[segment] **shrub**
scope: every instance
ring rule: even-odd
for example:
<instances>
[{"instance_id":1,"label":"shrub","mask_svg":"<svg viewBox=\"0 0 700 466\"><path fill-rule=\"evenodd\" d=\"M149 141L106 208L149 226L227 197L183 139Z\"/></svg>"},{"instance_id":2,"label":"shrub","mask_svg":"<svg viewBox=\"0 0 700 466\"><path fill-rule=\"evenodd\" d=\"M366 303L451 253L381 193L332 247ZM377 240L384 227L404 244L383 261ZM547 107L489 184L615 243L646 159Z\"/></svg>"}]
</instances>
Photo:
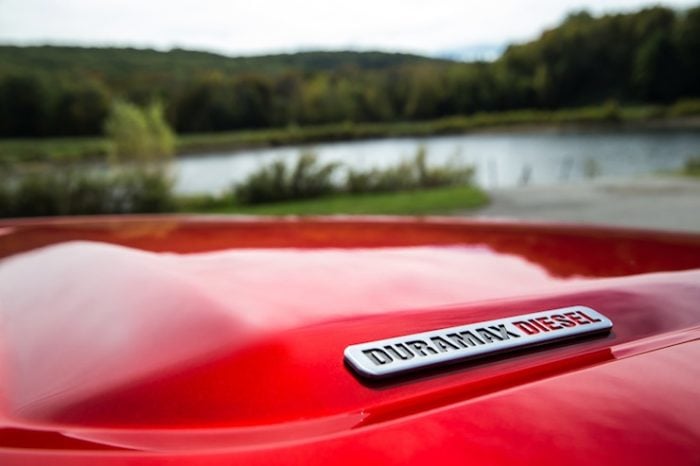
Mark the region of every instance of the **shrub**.
<instances>
[{"instance_id":1,"label":"shrub","mask_svg":"<svg viewBox=\"0 0 700 466\"><path fill-rule=\"evenodd\" d=\"M351 193L388 192L415 189L468 184L472 182L474 171L472 167L459 166L455 163L450 163L440 166L429 166L427 162L427 151L422 145L412 160L405 160L392 167L381 169L372 169L367 171L349 170L346 182L346 190Z\"/></svg>"},{"instance_id":2,"label":"shrub","mask_svg":"<svg viewBox=\"0 0 700 466\"><path fill-rule=\"evenodd\" d=\"M60 173L45 172L47 173L32 173L24 176L11 187L11 207L10 216L39 216L58 215L65 211L64 207L65 201L63 186Z\"/></svg>"},{"instance_id":3,"label":"shrub","mask_svg":"<svg viewBox=\"0 0 700 466\"><path fill-rule=\"evenodd\" d=\"M683 172L688 175L696 176L700 176L700 156L688 159L685 163Z\"/></svg>"},{"instance_id":4,"label":"shrub","mask_svg":"<svg viewBox=\"0 0 700 466\"><path fill-rule=\"evenodd\" d=\"M154 103L143 109L126 101L117 100L114 104L105 124L104 130L107 137L112 141L114 149L113 157L118 161L127 162L150 163L166 161L173 153L175 145L175 136L164 119L162 105Z\"/></svg>"},{"instance_id":5,"label":"shrub","mask_svg":"<svg viewBox=\"0 0 700 466\"><path fill-rule=\"evenodd\" d=\"M172 193L173 179L163 171L159 170L129 170L117 174L112 180L112 194L116 202L113 211L120 213L155 213L168 212L175 209L175 202Z\"/></svg>"},{"instance_id":6,"label":"shrub","mask_svg":"<svg viewBox=\"0 0 700 466\"><path fill-rule=\"evenodd\" d=\"M162 161L166 161L174 154L176 141L175 134L165 120L162 104L157 102L151 104L143 110L150 137L149 140L149 153L157 160Z\"/></svg>"},{"instance_id":7,"label":"shrub","mask_svg":"<svg viewBox=\"0 0 700 466\"><path fill-rule=\"evenodd\" d=\"M333 162L322 164L318 162L317 157L314 153L306 151L301 153L291 175L290 188L292 198L303 198L316 197L332 193L337 190L333 182L333 175L340 166L338 162Z\"/></svg>"},{"instance_id":8,"label":"shrub","mask_svg":"<svg viewBox=\"0 0 700 466\"><path fill-rule=\"evenodd\" d=\"M411 163L407 161L403 161L394 166L382 169L372 169L365 171L349 169L347 177L345 187L348 192L353 193L386 192L409 190L415 188L417 184L414 168Z\"/></svg>"},{"instance_id":9,"label":"shrub","mask_svg":"<svg viewBox=\"0 0 700 466\"><path fill-rule=\"evenodd\" d=\"M424 147L420 147L415 157L384 169L355 170L348 168L344 181L334 184L334 176L341 164L332 162L321 164L312 152L303 152L291 169L280 159L262 167L233 189L236 201L242 204L252 204L318 197L344 191L351 193L391 192L447 186L464 185L472 182L474 171L472 167L460 166L454 163L448 163L441 166L430 166L427 162L427 153Z\"/></svg>"},{"instance_id":10,"label":"shrub","mask_svg":"<svg viewBox=\"0 0 700 466\"><path fill-rule=\"evenodd\" d=\"M622 120L622 114L620 106L618 102L614 100L609 100L602 106L602 119L606 121L617 122Z\"/></svg>"},{"instance_id":11,"label":"shrub","mask_svg":"<svg viewBox=\"0 0 700 466\"><path fill-rule=\"evenodd\" d=\"M695 116L700 115L700 99L682 99L672 105L668 113L673 117Z\"/></svg>"},{"instance_id":12,"label":"shrub","mask_svg":"<svg viewBox=\"0 0 700 466\"><path fill-rule=\"evenodd\" d=\"M234 187L234 195L237 201L244 204L250 204L317 197L337 192L338 188L333 184L333 175L340 165L336 163L321 164L314 153L307 151L301 153L294 167L290 170L283 160L277 160L262 167L251 175L243 182Z\"/></svg>"},{"instance_id":13,"label":"shrub","mask_svg":"<svg viewBox=\"0 0 700 466\"><path fill-rule=\"evenodd\" d=\"M70 169L59 171L44 170L25 173L15 178L6 177L0 185L0 216L9 217L106 214L164 212L173 210L172 180L164 170L133 168L118 171L112 170L105 172L89 172Z\"/></svg>"},{"instance_id":14,"label":"shrub","mask_svg":"<svg viewBox=\"0 0 700 466\"><path fill-rule=\"evenodd\" d=\"M243 182L234 187L234 196L240 203L247 204L251 204L289 199L289 189L287 179L287 168L282 160L277 160L266 166L262 167L251 175Z\"/></svg>"},{"instance_id":15,"label":"shrub","mask_svg":"<svg viewBox=\"0 0 700 466\"><path fill-rule=\"evenodd\" d=\"M418 187L425 188L466 184L473 182L474 168L467 166L462 166L453 161L440 166L429 166L427 162L427 152L424 146L420 146L414 160L414 165L418 175Z\"/></svg>"}]
</instances>

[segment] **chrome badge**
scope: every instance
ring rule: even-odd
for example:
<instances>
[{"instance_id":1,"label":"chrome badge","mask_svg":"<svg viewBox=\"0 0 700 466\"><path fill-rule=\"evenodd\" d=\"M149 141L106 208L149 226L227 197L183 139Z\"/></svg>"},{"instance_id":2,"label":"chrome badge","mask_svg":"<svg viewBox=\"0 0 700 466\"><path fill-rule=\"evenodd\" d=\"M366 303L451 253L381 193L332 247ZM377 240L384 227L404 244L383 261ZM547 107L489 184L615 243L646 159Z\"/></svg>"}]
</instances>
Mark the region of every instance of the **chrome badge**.
<instances>
[{"instance_id":1,"label":"chrome badge","mask_svg":"<svg viewBox=\"0 0 700 466\"><path fill-rule=\"evenodd\" d=\"M467 360L586 335L609 332L613 324L609 319L591 308L583 306L574 306L436 330L348 346L344 352L345 359L357 373L365 377L376 379L422 368Z\"/></svg>"}]
</instances>

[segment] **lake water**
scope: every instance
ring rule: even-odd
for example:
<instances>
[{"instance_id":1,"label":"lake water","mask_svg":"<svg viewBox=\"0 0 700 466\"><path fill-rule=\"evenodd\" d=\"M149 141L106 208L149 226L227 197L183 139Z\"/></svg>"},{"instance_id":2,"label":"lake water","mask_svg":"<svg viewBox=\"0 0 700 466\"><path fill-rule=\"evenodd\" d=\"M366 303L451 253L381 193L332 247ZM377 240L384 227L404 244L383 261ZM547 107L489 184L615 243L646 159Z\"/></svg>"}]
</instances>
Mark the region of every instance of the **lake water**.
<instances>
[{"instance_id":1,"label":"lake water","mask_svg":"<svg viewBox=\"0 0 700 466\"><path fill-rule=\"evenodd\" d=\"M600 176L611 177L629 177L680 169L689 158L700 156L700 130L677 130L631 131L543 131L531 133L511 133L501 132L419 138L399 138L333 143L323 143L310 146L318 155L321 161L340 161L346 166L360 168L385 167L414 156L421 144L427 149L429 164L438 164L453 160L476 167L476 183L487 189L532 184L541 185L562 183ZM175 163L176 189L179 193L219 193L245 178L263 164L279 159L294 163L302 147L282 147L206 154L179 158Z\"/></svg>"}]
</instances>

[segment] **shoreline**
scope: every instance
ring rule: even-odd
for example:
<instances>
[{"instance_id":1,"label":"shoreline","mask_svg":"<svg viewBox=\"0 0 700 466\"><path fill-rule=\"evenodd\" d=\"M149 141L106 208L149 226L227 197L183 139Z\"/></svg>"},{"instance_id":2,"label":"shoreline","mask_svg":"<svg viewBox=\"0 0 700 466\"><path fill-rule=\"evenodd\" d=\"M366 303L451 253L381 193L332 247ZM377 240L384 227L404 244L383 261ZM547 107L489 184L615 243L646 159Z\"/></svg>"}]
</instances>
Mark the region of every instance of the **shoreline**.
<instances>
[{"instance_id":1,"label":"shoreline","mask_svg":"<svg viewBox=\"0 0 700 466\"><path fill-rule=\"evenodd\" d=\"M520 134L554 134L576 132L590 132L679 131L693 130L700 131L700 116L674 118L663 118L648 120L630 120L603 122L602 121L553 123L547 122L509 123L470 127L460 129L429 132L421 131L398 131L390 129L385 132L377 131L359 132L362 134L313 138L309 137L298 139L293 136L286 140L273 139L254 143L249 142L213 143L193 148L191 144L186 143L176 151L175 157L189 157L206 156L218 151L235 152L243 152L251 150L281 147L301 147L313 144L338 143L392 139L405 139L468 135L513 133ZM229 136L240 136L240 132L232 133L209 133L214 139ZM391 123L387 126L419 125L424 123ZM190 137L195 138L206 137L202 134L190 136L186 135L180 136L185 140ZM278 129L274 130L259 130L278 132L283 135L288 134L286 130ZM365 126L365 123L349 126L355 128ZM442 120L426 122L431 125ZM313 130L320 127L309 127Z\"/></svg>"},{"instance_id":2,"label":"shoreline","mask_svg":"<svg viewBox=\"0 0 700 466\"><path fill-rule=\"evenodd\" d=\"M583 109L567 111L541 112L536 115L539 119L525 111L476 115L465 117L454 117L417 122L365 123L347 123L317 126L278 128L215 133L186 134L177 136L175 157L190 157L205 156L217 152L241 152L249 150L288 146L292 147L326 143L389 139L420 138L480 134L518 133L522 134L583 132L666 131L700 131L700 115L676 117L640 118L640 109L628 108L622 110L616 119L606 119L599 115L590 115L583 119ZM0 139L0 165L65 162L105 161L111 150L110 142L101 137L89 136L83 137L40 139Z\"/></svg>"}]
</instances>

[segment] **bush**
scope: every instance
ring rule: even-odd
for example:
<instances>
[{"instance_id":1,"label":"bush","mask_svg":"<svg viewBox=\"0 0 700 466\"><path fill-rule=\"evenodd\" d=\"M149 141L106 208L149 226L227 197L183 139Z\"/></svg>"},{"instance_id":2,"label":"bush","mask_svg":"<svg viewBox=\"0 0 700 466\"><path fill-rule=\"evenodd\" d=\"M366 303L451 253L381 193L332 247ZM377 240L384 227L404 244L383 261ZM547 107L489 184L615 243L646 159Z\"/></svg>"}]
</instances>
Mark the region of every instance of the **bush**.
<instances>
[{"instance_id":1,"label":"bush","mask_svg":"<svg viewBox=\"0 0 700 466\"><path fill-rule=\"evenodd\" d=\"M111 188L108 198L112 200L111 211L118 213L159 213L172 211L176 208L172 192L173 180L164 171L156 170L126 170L113 176L109 183Z\"/></svg>"},{"instance_id":2,"label":"bush","mask_svg":"<svg viewBox=\"0 0 700 466\"><path fill-rule=\"evenodd\" d=\"M64 183L61 179L61 174L48 172L43 174L33 173L25 176L10 188L9 216L37 216L58 215L65 211L64 205L65 199L63 187Z\"/></svg>"},{"instance_id":3,"label":"bush","mask_svg":"<svg viewBox=\"0 0 700 466\"><path fill-rule=\"evenodd\" d=\"M616 122L621 121L622 117L621 109L619 103L614 100L609 100L603 105L602 110L602 119L606 121Z\"/></svg>"},{"instance_id":4,"label":"bush","mask_svg":"<svg viewBox=\"0 0 700 466\"><path fill-rule=\"evenodd\" d=\"M414 160L414 165L418 175L418 187L422 188L426 188L470 184L473 180L474 168L460 165L455 162L449 162L441 166L428 166L427 161L427 152L425 147L421 146L418 151Z\"/></svg>"},{"instance_id":5,"label":"bush","mask_svg":"<svg viewBox=\"0 0 700 466\"><path fill-rule=\"evenodd\" d=\"M695 176L700 176L700 156L686 160L683 172L688 175Z\"/></svg>"},{"instance_id":6,"label":"bush","mask_svg":"<svg viewBox=\"0 0 700 466\"><path fill-rule=\"evenodd\" d=\"M367 171L349 170L346 185L346 191L353 193L387 192L468 184L472 182L474 171L472 167L460 166L454 163L448 163L442 166L429 166L427 162L427 150L421 146L412 160L405 160L395 166L384 169L372 169Z\"/></svg>"},{"instance_id":7,"label":"bush","mask_svg":"<svg viewBox=\"0 0 700 466\"><path fill-rule=\"evenodd\" d=\"M70 169L61 171L42 170L23 174L15 178L6 177L0 184L0 216L7 217L138 213L151 213L171 211L175 205L172 193L172 181L165 171L152 169L133 169L103 172L88 172Z\"/></svg>"},{"instance_id":8,"label":"bush","mask_svg":"<svg viewBox=\"0 0 700 466\"><path fill-rule=\"evenodd\" d=\"M672 117L695 116L700 115L700 99L684 99L677 102L670 108L669 113Z\"/></svg>"},{"instance_id":9,"label":"bush","mask_svg":"<svg viewBox=\"0 0 700 466\"><path fill-rule=\"evenodd\" d=\"M408 190L415 188L417 184L413 167L410 162L404 161L394 166L383 169L372 169L365 171L349 169L345 186L347 191L351 193L388 192Z\"/></svg>"},{"instance_id":10,"label":"bush","mask_svg":"<svg viewBox=\"0 0 700 466\"><path fill-rule=\"evenodd\" d=\"M420 147L414 159L403 161L394 166L382 169L359 170L347 169L345 180L335 185L333 176L341 165L337 163L320 164L312 152L303 152L297 160L294 167L290 169L281 159L262 167L233 189L235 200L242 204L252 204L319 197L340 192L347 192L355 194L404 191L409 190L471 184L474 172L473 167L466 167L451 163L440 166L429 166L427 162L427 153L424 147Z\"/></svg>"},{"instance_id":11,"label":"bush","mask_svg":"<svg viewBox=\"0 0 700 466\"><path fill-rule=\"evenodd\" d=\"M340 165L336 163L321 164L314 153L307 151L301 153L292 170L281 160L275 161L268 165L262 167L251 175L243 182L234 187L234 195L237 201L244 204L250 204L317 197L334 193L339 189L333 184L333 175Z\"/></svg>"},{"instance_id":12,"label":"bush","mask_svg":"<svg viewBox=\"0 0 700 466\"><path fill-rule=\"evenodd\" d=\"M302 198L317 197L335 192L337 189L332 181L334 172L341 166L336 162L332 162L324 164L319 164L316 155L311 152L302 152L291 175L290 189L292 198Z\"/></svg>"},{"instance_id":13,"label":"bush","mask_svg":"<svg viewBox=\"0 0 700 466\"><path fill-rule=\"evenodd\" d=\"M162 106L155 102L144 109L125 101L117 100L114 104L105 124L105 134L112 141L114 149L114 158L119 161L126 162L152 163L165 161L174 153L175 143L175 136L164 119Z\"/></svg>"},{"instance_id":14,"label":"bush","mask_svg":"<svg viewBox=\"0 0 700 466\"><path fill-rule=\"evenodd\" d=\"M151 104L143 110L148 130L150 135L149 144L149 153L159 161L166 161L174 154L176 141L175 134L166 121L164 115L163 105L158 102Z\"/></svg>"}]
</instances>

